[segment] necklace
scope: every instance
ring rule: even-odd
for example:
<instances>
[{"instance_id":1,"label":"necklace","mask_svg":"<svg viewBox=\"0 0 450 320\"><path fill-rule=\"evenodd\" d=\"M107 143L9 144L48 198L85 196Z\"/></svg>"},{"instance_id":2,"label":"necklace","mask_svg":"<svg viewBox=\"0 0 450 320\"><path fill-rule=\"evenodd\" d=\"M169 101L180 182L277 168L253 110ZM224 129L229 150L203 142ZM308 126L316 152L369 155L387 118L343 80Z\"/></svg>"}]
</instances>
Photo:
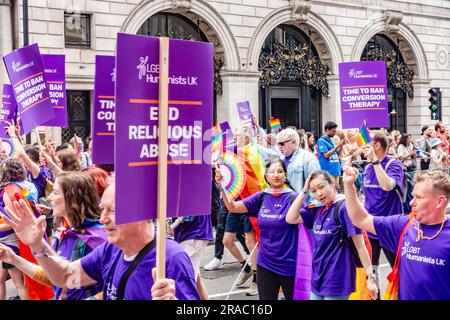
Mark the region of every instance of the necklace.
<instances>
[{"instance_id":1,"label":"necklace","mask_svg":"<svg viewBox=\"0 0 450 320\"><path fill-rule=\"evenodd\" d=\"M414 227L418 232L417 239L416 237L416 242L418 242L423 239L428 240L432 240L436 238L442 230L446 220L446 218L445 217L443 221L441 224L440 228L434 236L430 237L426 237L423 232L420 228L420 224L419 222L418 227Z\"/></svg>"}]
</instances>

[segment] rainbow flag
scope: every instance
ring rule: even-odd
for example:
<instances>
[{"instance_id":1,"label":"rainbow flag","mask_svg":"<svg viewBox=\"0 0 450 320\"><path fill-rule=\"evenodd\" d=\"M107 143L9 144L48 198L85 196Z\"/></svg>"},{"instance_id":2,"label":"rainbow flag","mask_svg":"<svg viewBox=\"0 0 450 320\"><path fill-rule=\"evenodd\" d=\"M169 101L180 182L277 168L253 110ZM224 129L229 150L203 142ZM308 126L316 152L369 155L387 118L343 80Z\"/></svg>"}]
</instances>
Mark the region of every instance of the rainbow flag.
<instances>
[{"instance_id":1,"label":"rainbow flag","mask_svg":"<svg viewBox=\"0 0 450 320\"><path fill-rule=\"evenodd\" d=\"M78 144L78 140L76 135L74 135L73 148L76 154L79 155L80 151Z\"/></svg>"},{"instance_id":2,"label":"rainbow flag","mask_svg":"<svg viewBox=\"0 0 450 320\"><path fill-rule=\"evenodd\" d=\"M370 133L366 125L365 121L364 121L357 135L356 136L356 141L359 147L364 147L364 146L372 141L372 139L370 135Z\"/></svg>"},{"instance_id":3,"label":"rainbow flag","mask_svg":"<svg viewBox=\"0 0 450 320\"><path fill-rule=\"evenodd\" d=\"M269 123L272 130L277 130L281 129L281 125L280 120L279 118L273 118L269 120Z\"/></svg>"},{"instance_id":4,"label":"rainbow flag","mask_svg":"<svg viewBox=\"0 0 450 320\"><path fill-rule=\"evenodd\" d=\"M217 161L220 157L223 151L223 136L219 123L217 123L212 129L212 134L211 132L212 137L211 142L211 155L212 161Z\"/></svg>"}]
</instances>

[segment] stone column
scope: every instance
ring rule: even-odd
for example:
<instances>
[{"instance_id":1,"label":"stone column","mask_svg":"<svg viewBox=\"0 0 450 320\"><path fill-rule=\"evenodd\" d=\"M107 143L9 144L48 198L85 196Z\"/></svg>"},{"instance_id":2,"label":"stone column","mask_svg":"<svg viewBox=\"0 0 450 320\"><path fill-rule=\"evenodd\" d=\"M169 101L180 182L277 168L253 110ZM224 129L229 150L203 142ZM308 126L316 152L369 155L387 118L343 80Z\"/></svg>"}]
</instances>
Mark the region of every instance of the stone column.
<instances>
[{"instance_id":1,"label":"stone column","mask_svg":"<svg viewBox=\"0 0 450 320\"><path fill-rule=\"evenodd\" d=\"M226 70L221 72L223 87L223 94L217 97L217 117L221 122L228 121L233 130L240 125L240 121L236 105L237 102L248 100L252 111L256 118L259 119L259 88L258 84L260 76L260 72L236 71L228 71Z\"/></svg>"},{"instance_id":2,"label":"stone column","mask_svg":"<svg viewBox=\"0 0 450 320\"><path fill-rule=\"evenodd\" d=\"M12 25L11 16L12 4L10 0L0 0L0 57L8 53L13 50ZM0 64L0 84L9 83L9 79L5 68L2 61ZM0 89L0 95L3 89L1 84Z\"/></svg>"},{"instance_id":3,"label":"stone column","mask_svg":"<svg viewBox=\"0 0 450 320\"><path fill-rule=\"evenodd\" d=\"M322 97L321 127L323 131L324 124L328 121L332 121L338 124L338 129L342 129L342 123L340 102L339 80L338 76L330 76L327 78L329 90L329 97Z\"/></svg>"}]
</instances>

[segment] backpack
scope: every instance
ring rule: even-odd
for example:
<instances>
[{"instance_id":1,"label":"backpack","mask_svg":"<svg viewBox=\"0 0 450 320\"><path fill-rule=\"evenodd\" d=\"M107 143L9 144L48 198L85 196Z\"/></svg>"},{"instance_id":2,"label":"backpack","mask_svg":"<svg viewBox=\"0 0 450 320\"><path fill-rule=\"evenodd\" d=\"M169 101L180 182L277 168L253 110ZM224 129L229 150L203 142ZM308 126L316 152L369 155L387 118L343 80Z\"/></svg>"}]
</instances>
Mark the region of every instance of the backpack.
<instances>
[{"instance_id":1,"label":"backpack","mask_svg":"<svg viewBox=\"0 0 450 320\"><path fill-rule=\"evenodd\" d=\"M338 214L343 202L346 201L343 199L338 201L335 206L333 215L336 226L337 225L340 236L339 244L340 246L344 244L349 248L354 258L355 263L357 268L364 268L361 261L356 247L353 241L348 238L348 234L343 226L340 222ZM369 250L369 254L371 257L371 248L370 241L367 236L367 234L363 231L364 240L366 248Z\"/></svg>"}]
</instances>

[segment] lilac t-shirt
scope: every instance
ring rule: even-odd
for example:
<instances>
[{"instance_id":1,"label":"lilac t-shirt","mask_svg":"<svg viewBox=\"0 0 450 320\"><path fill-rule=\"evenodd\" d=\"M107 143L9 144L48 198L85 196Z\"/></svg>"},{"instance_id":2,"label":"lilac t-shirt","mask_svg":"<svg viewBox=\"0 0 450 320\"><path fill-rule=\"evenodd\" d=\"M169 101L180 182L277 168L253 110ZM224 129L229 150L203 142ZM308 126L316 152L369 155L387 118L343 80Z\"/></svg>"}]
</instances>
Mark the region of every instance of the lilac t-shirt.
<instances>
[{"instance_id":1,"label":"lilac t-shirt","mask_svg":"<svg viewBox=\"0 0 450 320\"><path fill-rule=\"evenodd\" d=\"M402 243L399 273L400 277L399 284L399 300L450 300L450 220L447 219L442 230L436 238L432 240L422 239L417 242L419 221L415 221L408 229L405 234ZM410 218L406 215L396 215L388 217L374 217L374 224L381 246L385 247L392 252L397 252L400 235ZM420 225L420 229L424 232L424 237L432 237L439 231L441 224L429 226Z\"/></svg>"},{"instance_id":2,"label":"lilac t-shirt","mask_svg":"<svg viewBox=\"0 0 450 320\"><path fill-rule=\"evenodd\" d=\"M125 261L123 252L119 248L112 244L107 243L96 248L91 254L81 259L81 264L83 269L89 277L96 281L103 287L103 300L116 300L118 287L122 276L126 271L131 263L131 261ZM197 289L194 272L191 261L181 246L173 240L166 239L166 278L174 279L176 287L176 298L180 300L198 300L200 299ZM124 300L151 300L151 288L153 285L152 270L156 265L156 248L154 248L137 266L130 276L127 283L124 294Z\"/></svg>"},{"instance_id":3,"label":"lilac t-shirt","mask_svg":"<svg viewBox=\"0 0 450 320\"><path fill-rule=\"evenodd\" d=\"M314 247L313 258L312 283L312 290L315 294L323 296L336 296L349 295L355 291L356 277L356 267L353 256L347 245L339 243L340 237L337 225L334 220L334 213L336 202L329 209L325 211L325 207L315 208L302 208L300 212L305 225L308 229L312 229L313 247ZM337 215L351 242L351 236L361 233L361 230L355 227L352 223L348 215L344 200Z\"/></svg>"},{"instance_id":4,"label":"lilac t-shirt","mask_svg":"<svg viewBox=\"0 0 450 320\"><path fill-rule=\"evenodd\" d=\"M293 154L290 155L285 157L284 160L286 167L286 169L289 165L292 159L293 155Z\"/></svg>"},{"instance_id":5,"label":"lilac t-shirt","mask_svg":"<svg viewBox=\"0 0 450 320\"><path fill-rule=\"evenodd\" d=\"M46 178L46 174L44 170L41 166L38 176L35 178L34 179L31 173L32 172L27 172L27 179L34 184L38 192L38 198L45 197L45 190Z\"/></svg>"},{"instance_id":6,"label":"lilac t-shirt","mask_svg":"<svg viewBox=\"0 0 450 320\"><path fill-rule=\"evenodd\" d=\"M213 240L213 234L211 217L210 213L206 215L196 216L193 217L193 221L184 221L174 229L174 239L179 243L188 240Z\"/></svg>"},{"instance_id":7,"label":"lilac t-shirt","mask_svg":"<svg viewBox=\"0 0 450 320\"><path fill-rule=\"evenodd\" d=\"M260 245L257 257L257 264L277 274L284 276L295 276L297 248L298 234L298 226L286 223L286 218L287 212L291 204L291 200L295 199L296 193L292 191L276 196L266 193L263 203L260 205L263 192L259 192L243 200L243 202L247 209L250 216L258 218L258 224L260 231Z\"/></svg>"},{"instance_id":8,"label":"lilac t-shirt","mask_svg":"<svg viewBox=\"0 0 450 320\"><path fill-rule=\"evenodd\" d=\"M404 187L403 183L404 175L403 166L401 162L397 160L392 160L386 171L386 166L393 157L387 156L381 161L381 165L384 169L389 177L395 180L396 186L395 188L389 191L383 191L376 176L374 166L370 163L366 168L363 177L363 185L365 197L365 208L371 215L378 216L389 216L398 214L403 212L402 196L404 191ZM368 237L376 239L377 237L370 233L368 233Z\"/></svg>"},{"instance_id":9,"label":"lilac t-shirt","mask_svg":"<svg viewBox=\"0 0 450 320\"><path fill-rule=\"evenodd\" d=\"M75 246L76 246L79 239L76 235L72 234L68 234L63 237L62 241L56 239L52 247L58 256L63 257L68 261L72 261L72 254ZM67 300L82 300L94 295L101 291L102 287L97 284L92 286L84 288L76 289L67 289ZM77 253L82 256L87 255L94 250L87 245L83 246L84 252ZM55 300L59 300L62 292L62 288L53 286L55 293ZM105 240L106 238L106 232L105 234Z\"/></svg>"}]
</instances>

